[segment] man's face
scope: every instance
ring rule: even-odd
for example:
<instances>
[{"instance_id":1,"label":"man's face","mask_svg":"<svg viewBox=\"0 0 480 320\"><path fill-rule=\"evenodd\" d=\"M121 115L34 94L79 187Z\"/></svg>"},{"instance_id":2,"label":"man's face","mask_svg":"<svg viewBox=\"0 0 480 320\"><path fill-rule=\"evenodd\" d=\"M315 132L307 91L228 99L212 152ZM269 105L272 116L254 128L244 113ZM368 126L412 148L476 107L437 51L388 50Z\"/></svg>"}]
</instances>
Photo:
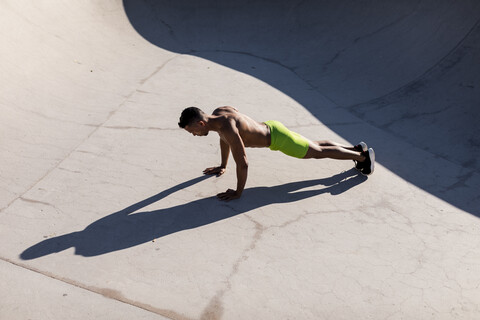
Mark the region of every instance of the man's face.
<instances>
[{"instance_id":1,"label":"man's face","mask_svg":"<svg viewBox=\"0 0 480 320\"><path fill-rule=\"evenodd\" d=\"M185 126L185 130L187 130L187 131L195 136L207 136L209 132L206 128L206 125L204 121L196 121L198 122L194 122L189 125Z\"/></svg>"}]
</instances>

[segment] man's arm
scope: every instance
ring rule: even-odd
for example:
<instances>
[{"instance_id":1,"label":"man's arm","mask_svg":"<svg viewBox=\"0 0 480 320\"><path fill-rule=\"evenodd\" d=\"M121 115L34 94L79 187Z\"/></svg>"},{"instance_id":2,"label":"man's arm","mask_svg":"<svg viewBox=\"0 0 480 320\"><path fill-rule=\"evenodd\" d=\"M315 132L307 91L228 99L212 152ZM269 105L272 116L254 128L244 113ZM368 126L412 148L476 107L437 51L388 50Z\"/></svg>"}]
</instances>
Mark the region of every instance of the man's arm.
<instances>
[{"instance_id":1,"label":"man's arm","mask_svg":"<svg viewBox=\"0 0 480 320\"><path fill-rule=\"evenodd\" d=\"M228 189L225 193L221 193L217 195L221 200L230 200L235 199L240 197L244 189L246 182L248 174L248 163L244 144L242 139L234 123L232 122L230 127L226 131L224 135L227 142L232 152L233 157L236 163L237 181L237 190Z\"/></svg>"},{"instance_id":2,"label":"man's arm","mask_svg":"<svg viewBox=\"0 0 480 320\"><path fill-rule=\"evenodd\" d=\"M230 146L224 141L220 138L221 159L221 165L218 167L212 167L208 168L203 171L204 174L217 174L217 176L219 176L225 173L230 151Z\"/></svg>"},{"instance_id":3,"label":"man's arm","mask_svg":"<svg viewBox=\"0 0 480 320\"><path fill-rule=\"evenodd\" d=\"M226 168L228 161L230 150L230 146L222 139L220 139L221 157L221 167Z\"/></svg>"}]
</instances>

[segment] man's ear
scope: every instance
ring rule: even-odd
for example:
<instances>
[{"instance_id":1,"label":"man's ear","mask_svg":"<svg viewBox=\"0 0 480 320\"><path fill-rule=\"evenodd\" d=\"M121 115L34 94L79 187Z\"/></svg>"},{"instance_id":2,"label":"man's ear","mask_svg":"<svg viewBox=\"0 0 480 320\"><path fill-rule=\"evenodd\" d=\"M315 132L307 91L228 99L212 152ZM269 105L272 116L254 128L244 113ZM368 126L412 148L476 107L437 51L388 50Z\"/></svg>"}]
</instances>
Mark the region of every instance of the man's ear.
<instances>
[{"instance_id":1,"label":"man's ear","mask_svg":"<svg viewBox=\"0 0 480 320\"><path fill-rule=\"evenodd\" d=\"M202 127L206 126L206 122L202 120L199 120L198 122Z\"/></svg>"}]
</instances>

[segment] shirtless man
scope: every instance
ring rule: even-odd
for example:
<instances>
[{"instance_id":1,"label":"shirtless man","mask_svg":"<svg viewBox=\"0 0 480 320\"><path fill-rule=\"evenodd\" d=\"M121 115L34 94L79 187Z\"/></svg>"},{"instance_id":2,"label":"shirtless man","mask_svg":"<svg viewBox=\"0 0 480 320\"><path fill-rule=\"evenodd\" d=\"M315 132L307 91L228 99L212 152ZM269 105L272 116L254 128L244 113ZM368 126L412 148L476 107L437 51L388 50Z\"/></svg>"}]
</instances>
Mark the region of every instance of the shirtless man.
<instances>
[{"instance_id":1,"label":"shirtless man","mask_svg":"<svg viewBox=\"0 0 480 320\"><path fill-rule=\"evenodd\" d=\"M248 173L248 163L245 147L268 147L272 150L277 150L294 157L305 159L319 159L326 158L346 160L353 160L357 169L364 175L370 175L374 169L374 152L372 148L368 149L366 144L362 141L359 145L352 147L345 146L329 141L311 141L296 133L289 130L278 121L268 121L260 123L241 113L236 108L226 106L215 109L212 115L207 115L201 110L195 107L186 108L181 114L179 126L195 136L207 136L210 130L218 133L220 137L221 165L217 167L211 167L204 170L204 174L215 174L219 176L225 173L230 151L236 163L237 183L236 190L229 189L225 192L217 195L220 200L232 200L240 197L244 189Z\"/></svg>"}]
</instances>

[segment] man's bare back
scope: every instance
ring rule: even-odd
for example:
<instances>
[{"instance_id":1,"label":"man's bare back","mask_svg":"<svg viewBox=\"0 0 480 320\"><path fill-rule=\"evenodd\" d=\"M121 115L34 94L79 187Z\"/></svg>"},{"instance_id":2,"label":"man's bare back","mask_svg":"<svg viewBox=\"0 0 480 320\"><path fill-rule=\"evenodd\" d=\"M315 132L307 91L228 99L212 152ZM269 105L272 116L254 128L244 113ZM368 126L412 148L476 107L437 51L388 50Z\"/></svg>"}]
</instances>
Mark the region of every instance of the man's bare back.
<instances>
[{"instance_id":1,"label":"man's bare back","mask_svg":"<svg viewBox=\"0 0 480 320\"><path fill-rule=\"evenodd\" d=\"M270 134L268 126L263 123L258 122L239 112L236 108L226 106L218 108L213 111L212 115L218 117L217 119L222 125L218 132L219 135L222 140L226 141L225 134L228 134L231 130L233 125L237 128L245 147L257 147L261 148L270 146Z\"/></svg>"}]
</instances>

